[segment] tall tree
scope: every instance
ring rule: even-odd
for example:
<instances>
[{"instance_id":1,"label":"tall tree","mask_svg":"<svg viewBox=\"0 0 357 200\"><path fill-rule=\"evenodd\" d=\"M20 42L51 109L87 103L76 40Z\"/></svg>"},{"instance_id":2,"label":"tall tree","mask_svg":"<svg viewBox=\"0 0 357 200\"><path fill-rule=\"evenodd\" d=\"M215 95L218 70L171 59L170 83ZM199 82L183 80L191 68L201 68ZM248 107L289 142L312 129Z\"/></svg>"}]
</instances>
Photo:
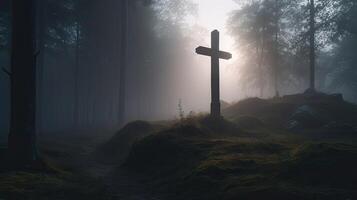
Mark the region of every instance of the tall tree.
<instances>
[{"instance_id":1,"label":"tall tree","mask_svg":"<svg viewBox=\"0 0 357 200\"><path fill-rule=\"evenodd\" d=\"M321 62L320 55L326 53L328 49L332 49L337 28L339 19L345 15L351 3L347 0L309 0L307 4L305 0L298 0L298 8L291 8L293 14L291 14L292 18L290 20L293 28L290 32L293 34L292 39L292 48L296 50L294 55L300 56L307 61L306 65L309 65L309 76L309 87L308 91L313 91L317 89L321 89L323 85L316 85L320 82L315 81L317 78L321 77L320 72L324 70L325 66L320 65ZM299 58L300 62L303 60ZM298 54L304 54L302 56Z\"/></svg>"},{"instance_id":2,"label":"tall tree","mask_svg":"<svg viewBox=\"0 0 357 200\"><path fill-rule=\"evenodd\" d=\"M316 57L315 48L315 8L315 2L314 0L310 0L310 6L309 10L310 14L309 25L310 23L309 36L309 44L310 54L309 58L310 66L310 86L309 90L311 91L315 91L315 62Z\"/></svg>"},{"instance_id":3,"label":"tall tree","mask_svg":"<svg viewBox=\"0 0 357 200\"><path fill-rule=\"evenodd\" d=\"M279 0L275 0L274 13L274 21L275 31L274 50L274 54L272 59L273 71L274 87L275 93L275 97L279 97L278 81L279 75L278 77L279 71L279 40L280 22L279 22L281 15L281 9L279 5Z\"/></svg>"},{"instance_id":4,"label":"tall tree","mask_svg":"<svg viewBox=\"0 0 357 200\"><path fill-rule=\"evenodd\" d=\"M332 49L332 56L329 57L333 59L329 63L329 69L328 76L331 80L326 86L334 91L334 92L339 91L339 92L343 91L345 97L349 100L353 101L357 101L357 96L356 92L357 88L357 82L356 78L357 74L357 60L356 56L357 46L357 0L344 0L342 6L341 13L337 19L336 17L336 30L333 38L335 38L334 40L335 48Z\"/></svg>"},{"instance_id":5,"label":"tall tree","mask_svg":"<svg viewBox=\"0 0 357 200\"><path fill-rule=\"evenodd\" d=\"M75 21L76 21L75 28L75 53L74 72L74 84L75 82L74 89L75 89L74 94L74 117L73 115L74 121L74 129L78 129L79 128L79 124L80 118L79 113L80 111L79 106L80 86L79 88L80 74L80 62L81 34L80 15L79 17L80 9L80 5L78 0L76 4L76 8Z\"/></svg>"},{"instance_id":6,"label":"tall tree","mask_svg":"<svg viewBox=\"0 0 357 200\"><path fill-rule=\"evenodd\" d=\"M278 73L280 73L278 67L281 48L285 50L283 32L281 32L280 27L284 22L283 17L287 4L285 1L264 0L265 1L253 1L249 2L231 16L230 23L230 30L238 45L239 50L245 54L245 63L241 78L245 85L249 85L250 88L255 87L259 89L259 95L263 97L266 89L270 84L277 96L278 92Z\"/></svg>"},{"instance_id":7,"label":"tall tree","mask_svg":"<svg viewBox=\"0 0 357 200\"><path fill-rule=\"evenodd\" d=\"M44 94L43 96L44 88L44 75L45 53L45 40L47 27L46 12L47 0L37 0L37 26L37 49L39 50L37 60L36 58L37 64L37 99L37 114L36 118L37 124L37 130L38 134L41 134L43 130L42 121L43 121L42 117L43 113L43 102Z\"/></svg>"},{"instance_id":8,"label":"tall tree","mask_svg":"<svg viewBox=\"0 0 357 200\"><path fill-rule=\"evenodd\" d=\"M15 164L22 165L30 163L33 161L37 160L36 137L36 125L35 121L36 103L36 70L34 52L34 30L35 24L34 15L34 0L12 0L12 44L11 67L11 116L9 140L9 149L11 156L15 162Z\"/></svg>"}]
</instances>

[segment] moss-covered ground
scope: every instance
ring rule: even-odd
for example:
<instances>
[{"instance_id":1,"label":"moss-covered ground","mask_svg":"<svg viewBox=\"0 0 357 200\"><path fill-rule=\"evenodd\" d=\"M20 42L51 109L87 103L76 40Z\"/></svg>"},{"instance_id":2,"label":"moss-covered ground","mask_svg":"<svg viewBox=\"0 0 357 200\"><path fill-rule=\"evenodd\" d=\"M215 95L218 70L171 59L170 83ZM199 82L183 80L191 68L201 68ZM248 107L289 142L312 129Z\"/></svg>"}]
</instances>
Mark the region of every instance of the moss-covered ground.
<instances>
[{"instance_id":1,"label":"moss-covered ground","mask_svg":"<svg viewBox=\"0 0 357 200\"><path fill-rule=\"evenodd\" d=\"M63 135L59 136L52 135L51 137L45 136L39 142L39 147L41 159L44 164L39 167L33 168L33 167L21 169L12 169L8 167L4 168L6 163L1 163L0 172L0 200L80 200L97 199L99 200L110 199L107 189L103 181L86 172L85 167L88 152L95 146L92 139L87 137ZM5 152L3 148L1 157L3 160ZM43 139L45 138L52 138L50 139Z\"/></svg>"},{"instance_id":2,"label":"moss-covered ground","mask_svg":"<svg viewBox=\"0 0 357 200\"><path fill-rule=\"evenodd\" d=\"M265 100L255 98L244 100L223 110L224 118L213 120L206 115L192 116L175 121L154 123L141 121L130 123L120 130L110 139L98 135L76 136L51 136L40 141L40 151L49 170L42 170L1 171L0 176L0 200L28 200L47 199L51 200L92 199L96 200L105 199L180 200L234 200L238 199L259 200L281 199L298 200L349 200L357 199L357 136L356 132L357 122L357 106L344 101L337 96L320 94L316 96L295 95ZM327 116L328 124L293 130L287 129L286 124L295 110L305 104ZM111 171L99 170L101 165L110 166ZM0 158L3 153L0 149Z\"/></svg>"},{"instance_id":3,"label":"moss-covered ground","mask_svg":"<svg viewBox=\"0 0 357 200\"><path fill-rule=\"evenodd\" d=\"M184 119L173 126L164 128L138 140L134 143L128 157L121 167L146 177L149 183L153 184L152 189L168 194L167 199L273 199L290 199L294 200L307 199L339 199L344 200L357 198L357 134L353 132L348 133L341 131L325 133L326 128L316 128L294 132L285 129L283 125L293 110L302 105L307 104L320 108L340 123L348 123L355 127L357 118L355 105L327 96L316 99L308 99L298 96L290 96L285 98L267 100L251 99L240 102L224 111L226 118L219 120L212 120L208 117L203 116Z\"/></svg>"}]
</instances>

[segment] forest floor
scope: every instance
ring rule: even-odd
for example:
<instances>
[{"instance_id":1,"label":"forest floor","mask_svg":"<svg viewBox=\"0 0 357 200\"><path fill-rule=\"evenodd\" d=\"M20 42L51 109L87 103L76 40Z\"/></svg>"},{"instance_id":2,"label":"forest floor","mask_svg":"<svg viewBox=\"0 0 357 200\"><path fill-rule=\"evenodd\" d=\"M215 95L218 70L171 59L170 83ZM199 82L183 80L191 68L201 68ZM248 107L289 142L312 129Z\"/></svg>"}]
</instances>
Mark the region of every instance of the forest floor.
<instances>
[{"instance_id":1,"label":"forest floor","mask_svg":"<svg viewBox=\"0 0 357 200\"><path fill-rule=\"evenodd\" d=\"M49 170L44 171L32 170L24 170L0 171L0 200L93 200L157 200L147 189L146 185L142 183L139 177L124 170L118 170L117 165L100 163L92 159L92 154L96 149L97 146L107 140L111 133L102 133L100 134L83 135L69 134L59 134L48 136L43 136L39 143L41 154L48 166Z\"/></svg>"},{"instance_id":2,"label":"forest floor","mask_svg":"<svg viewBox=\"0 0 357 200\"><path fill-rule=\"evenodd\" d=\"M213 120L205 116L190 116L174 122L147 122L139 121L130 123L116 133L105 133L82 136L72 134L43 137L40 142L41 153L54 171L48 172L0 172L0 200L40 199L63 200L79 199L138 200L200 200L267 199L312 200L319 199L344 200L357 198L357 106L344 101L340 97L320 94L314 97L303 95L296 95L266 100L254 98L245 100L231 106L223 111L225 118Z\"/></svg>"}]
</instances>

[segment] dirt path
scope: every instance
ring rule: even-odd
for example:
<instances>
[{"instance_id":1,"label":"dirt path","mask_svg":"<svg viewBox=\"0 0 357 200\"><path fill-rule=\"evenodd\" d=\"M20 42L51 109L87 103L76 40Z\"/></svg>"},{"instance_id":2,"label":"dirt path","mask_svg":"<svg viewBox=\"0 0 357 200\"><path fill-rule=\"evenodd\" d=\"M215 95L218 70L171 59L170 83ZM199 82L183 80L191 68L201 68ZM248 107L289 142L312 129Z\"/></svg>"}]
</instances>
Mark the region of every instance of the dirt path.
<instances>
[{"instance_id":1,"label":"dirt path","mask_svg":"<svg viewBox=\"0 0 357 200\"><path fill-rule=\"evenodd\" d=\"M57 158L57 162L61 164L65 163L67 165L71 168L88 176L98 179L104 183L109 193L112 198L109 200L163 200L163 198L159 198L155 195L151 193L149 188L140 178L142 177L131 174L123 169L121 169L115 165L112 165L99 163L92 158L92 154L98 146L106 140L101 138L97 139L94 137L90 139L73 137L66 137L60 136L51 138L45 141L45 146L49 146L56 151L65 152L65 159Z\"/></svg>"},{"instance_id":2,"label":"dirt path","mask_svg":"<svg viewBox=\"0 0 357 200\"><path fill-rule=\"evenodd\" d=\"M153 194L147 184L143 181L141 177L136 175L129 172L124 169L122 169L115 165L106 164L102 164L97 162L91 158L91 154L93 150L92 146L88 148L81 148L84 150L78 154L78 165L76 168L83 170L87 174L93 177L101 180L105 184L112 199L113 200L163 200L163 198L156 197L158 195Z\"/></svg>"},{"instance_id":3,"label":"dirt path","mask_svg":"<svg viewBox=\"0 0 357 200\"><path fill-rule=\"evenodd\" d=\"M86 172L92 176L101 180L102 180L107 187L108 191L114 200L118 199L119 200L161 200L164 198L160 198L154 194L150 192L149 187L141 180L123 169L119 169L112 165L105 165L94 162L91 162L89 167L87 168Z\"/></svg>"}]
</instances>

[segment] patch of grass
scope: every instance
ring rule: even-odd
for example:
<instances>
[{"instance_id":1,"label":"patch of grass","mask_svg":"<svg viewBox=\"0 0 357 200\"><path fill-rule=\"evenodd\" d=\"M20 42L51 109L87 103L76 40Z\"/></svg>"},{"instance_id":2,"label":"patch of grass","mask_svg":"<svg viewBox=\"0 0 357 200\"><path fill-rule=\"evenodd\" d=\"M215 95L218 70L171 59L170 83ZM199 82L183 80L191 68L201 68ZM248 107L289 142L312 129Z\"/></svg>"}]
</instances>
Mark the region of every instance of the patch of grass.
<instances>
[{"instance_id":1,"label":"patch of grass","mask_svg":"<svg viewBox=\"0 0 357 200\"><path fill-rule=\"evenodd\" d=\"M168 131L162 133L151 135L135 143L124 165L131 169L149 173L152 175L160 175L172 173L172 171L183 170L191 165L200 154L199 149L194 146L193 143L181 136L177 135L173 132ZM145 166L141 165L145 162ZM156 170L159 168L161 170Z\"/></svg>"},{"instance_id":2,"label":"patch of grass","mask_svg":"<svg viewBox=\"0 0 357 200\"><path fill-rule=\"evenodd\" d=\"M0 199L7 200L71 200L92 199L99 200L110 199L107 193L104 183L101 181L84 172L84 168L79 168L79 163L83 162L85 159L83 154L87 152L86 148L90 145L89 141L78 140L81 142L72 140L67 137L58 138L49 140L41 140L39 146L42 159L31 166L21 170L16 170L10 167L8 167L0 172ZM0 161L3 166L5 164Z\"/></svg>"},{"instance_id":3,"label":"patch of grass","mask_svg":"<svg viewBox=\"0 0 357 200\"><path fill-rule=\"evenodd\" d=\"M357 189L357 173L355 172L357 167L357 146L340 143L308 143L300 146L293 151L292 158L287 170L284 174L287 178L295 182L306 185L325 185L325 186L343 189L349 188L350 189Z\"/></svg>"},{"instance_id":4,"label":"patch of grass","mask_svg":"<svg viewBox=\"0 0 357 200\"><path fill-rule=\"evenodd\" d=\"M56 200L62 200L69 199L67 200L92 199L107 199L108 197L105 192L105 189L103 185L99 184L99 181L85 176L66 173L66 174L31 172L22 172L9 172L0 174L0 198L4 199L29 200L49 200L47 199Z\"/></svg>"}]
</instances>

